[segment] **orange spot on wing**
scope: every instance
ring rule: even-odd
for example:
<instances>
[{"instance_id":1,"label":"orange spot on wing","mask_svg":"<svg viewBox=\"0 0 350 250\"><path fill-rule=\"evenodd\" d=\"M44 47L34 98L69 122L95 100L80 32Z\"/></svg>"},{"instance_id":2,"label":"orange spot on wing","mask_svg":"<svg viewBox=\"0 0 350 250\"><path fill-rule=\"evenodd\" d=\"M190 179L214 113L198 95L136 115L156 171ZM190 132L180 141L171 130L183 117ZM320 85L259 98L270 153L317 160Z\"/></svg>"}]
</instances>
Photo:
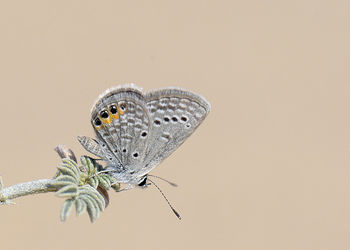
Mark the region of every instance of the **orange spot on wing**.
<instances>
[{"instance_id":1,"label":"orange spot on wing","mask_svg":"<svg viewBox=\"0 0 350 250\"><path fill-rule=\"evenodd\" d=\"M117 120L118 118L119 120L119 113L114 114L112 115L113 119Z\"/></svg>"},{"instance_id":2,"label":"orange spot on wing","mask_svg":"<svg viewBox=\"0 0 350 250\"><path fill-rule=\"evenodd\" d=\"M109 114L108 118L100 118L103 123L108 124L112 123L112 116L109 112Z\"/></svg>"},{"instance_id":3,"label":"orange spot on wing","mask_svg":"<svg viewBox=\"0 0 350 250\"><path fill-rule=\"evenodd\" d=\"M94 125L95 129L98 130L103 129L105 126L102 124L103 125L99 126Z\"/></svg>"}]
</instances>

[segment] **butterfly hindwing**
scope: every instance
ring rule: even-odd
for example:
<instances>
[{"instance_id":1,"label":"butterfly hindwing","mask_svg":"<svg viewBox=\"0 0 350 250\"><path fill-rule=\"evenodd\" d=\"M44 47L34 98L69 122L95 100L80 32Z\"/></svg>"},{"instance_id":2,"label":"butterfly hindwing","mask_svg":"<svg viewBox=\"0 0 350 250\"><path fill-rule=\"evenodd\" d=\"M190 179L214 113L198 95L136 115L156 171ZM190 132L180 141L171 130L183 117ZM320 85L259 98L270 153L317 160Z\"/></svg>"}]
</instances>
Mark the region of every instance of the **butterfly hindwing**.
<instances>
[{"instance_id":1,"label":"butterfly hindwing","mask_svg":"<svg viewBox=\"0 0 350 250\"><path fill-rule=\"evenodd\" d=\"M147 107L149 111L152 125L151 127L150 136L146 151L146 157L144 160L144 166L140 173L142 175L150 171L180 146L194 131L206 117L210 110L210 105L203 97L188 91L177 88L167 88L148 92L145 96Z\"/></svg>"}]
</instances>

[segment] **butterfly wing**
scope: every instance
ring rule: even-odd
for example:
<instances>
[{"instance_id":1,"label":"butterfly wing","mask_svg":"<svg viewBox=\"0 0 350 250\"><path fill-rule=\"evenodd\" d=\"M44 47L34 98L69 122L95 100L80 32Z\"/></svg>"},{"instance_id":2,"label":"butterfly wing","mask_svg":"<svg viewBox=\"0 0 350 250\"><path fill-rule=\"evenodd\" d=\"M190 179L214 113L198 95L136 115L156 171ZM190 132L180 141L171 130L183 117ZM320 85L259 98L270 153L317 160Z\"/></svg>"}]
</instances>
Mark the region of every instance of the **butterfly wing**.
<instances>
[{"instance_id":1,"label":"butterfly wing","mask_svg":"<svg viewBox=\"0 0 350 250\"><path fill-rule=\"evenodd\" d=\"M133 172L140 168L142 164L142 160L145 155L146 146L149 139L148 134L149 134L151 122L149 112L145 104L144 96L140 90L132 85L126 85L126 86L109 89L98 98L91 111L91 121L95 131L97 138L96 142L99 146L99 155L101 155L100 151L103 151L102 155L105 155L104 159L109 167L120 168L120 170L128 169L128 171Z\"/></svg>"},{"instance_id":2,"label":"butterfly wing","mask_svg":"<svg viewBox=\"0 0 350 250\"><path fill-rule=\"evenodd\" d=\"M78 139L85 149L107 161L108 166L121 171L127 169L131 175L137 178L142 176L148 173L164 159L174 151L190 136L206 117L210 110L210 104L201 96L191 92L178 88L170 88L160 89L143 94L140 89L133 85L127 85L125 86L109 89L98 98L91 111L91 121L97 137L96 140L86 137L78 137Z\"/></svg>"},{"instance_id":3,"label":"butterfly wing","mask_svg":"<svg viewBox=\"0 0 350 250\"><path fill-rule=\"evenodd\" d=\"M147 143L147 147L145 151L144 165L139 171L138 175L141 176L148 173L164 159L177 149L195 130L198 127L208 114L210 110L210 106L209 102L199 95L179 88L166 88L148 92L145 95L145 99L150 116L150 129L149 138Z\"/></svg>"}]
</instances>

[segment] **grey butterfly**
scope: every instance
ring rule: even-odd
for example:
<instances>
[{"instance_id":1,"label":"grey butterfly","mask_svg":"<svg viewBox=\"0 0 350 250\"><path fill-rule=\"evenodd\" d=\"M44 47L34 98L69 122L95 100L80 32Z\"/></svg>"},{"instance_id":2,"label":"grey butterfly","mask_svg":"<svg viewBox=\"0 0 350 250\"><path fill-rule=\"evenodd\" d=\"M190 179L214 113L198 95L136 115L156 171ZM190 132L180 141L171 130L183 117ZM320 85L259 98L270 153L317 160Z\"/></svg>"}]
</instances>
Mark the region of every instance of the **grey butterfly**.
<instances>
[{"instance_id":1,"label":"grey butterfly","mask_svg":"<svg viewBox=\"0 0 350 250\"><path fill-rule=\"evenodd\" d=\"M174 151L190 136L210 112L210 103L199 95L186 90L174 87L159 89L143 93L141 89L132 84L108 89L97 99L91 110L91 122L96 134L96 139L89 138L84 136L78 137L79 141L86 150L106 161L106 170L115 177L118 183L128 184L130 188L137 186L143 187L147 186L147 174Z\"/></svg>"}]
</instances>

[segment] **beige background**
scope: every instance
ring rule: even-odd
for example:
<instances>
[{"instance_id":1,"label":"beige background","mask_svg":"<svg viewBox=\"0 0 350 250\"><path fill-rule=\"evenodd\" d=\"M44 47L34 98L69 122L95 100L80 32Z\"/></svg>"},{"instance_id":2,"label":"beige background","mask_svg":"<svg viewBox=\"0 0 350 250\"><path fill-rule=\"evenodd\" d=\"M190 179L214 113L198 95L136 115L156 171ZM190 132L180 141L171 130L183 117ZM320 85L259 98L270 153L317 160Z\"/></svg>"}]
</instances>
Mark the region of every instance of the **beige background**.
<instances>
[{"instance_id":1,"label":"beige background","mask_svg":"<svg viewBox=\"0 0 350 250\"><path fill-rule=\"evenodd\" d=\"M60 207L63 201L52 193L17 199L17 205L0 207L0 235L1 249L208 249L271 250L350 249L350 87L349 83L350 49L350 1L149 1L11 1L2 1L0 11L0 53L1 157L0 172L6 185L53 176L59 160L52 148L61 143L71 146L78 156L85 153L75 139L77 135L94 135L89 120L89 110L96 97L108 87L132 81L147 90L154 88L176 85L202 94L212 103L212 110L207 119L191 138L151 173L176 181L180 188L173 188L159 181L159 185L184 218L178 221L155 188L111 194L111 204L95 224L90 224L87 215L77 218L73 214L65 224L59 221Z\"/></svg>"}]
</instances>

